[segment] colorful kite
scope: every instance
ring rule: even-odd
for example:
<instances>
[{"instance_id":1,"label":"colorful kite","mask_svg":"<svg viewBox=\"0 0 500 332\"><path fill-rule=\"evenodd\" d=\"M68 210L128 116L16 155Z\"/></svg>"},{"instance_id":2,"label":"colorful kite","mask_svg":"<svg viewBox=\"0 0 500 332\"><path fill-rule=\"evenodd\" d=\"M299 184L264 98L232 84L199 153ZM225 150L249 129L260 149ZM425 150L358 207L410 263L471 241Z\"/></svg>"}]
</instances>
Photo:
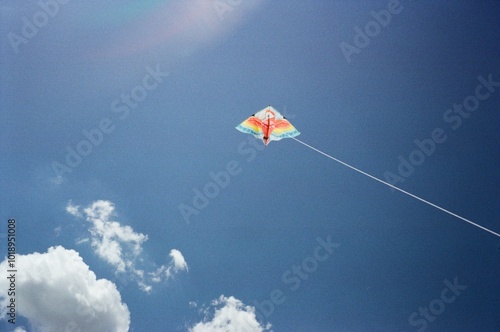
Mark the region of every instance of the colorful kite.
<instances>
[{"instance_id":1,"label":"colorful kite","mask_svg":"<svg viewBox=\"0 0 500 332\"><path fill-rule=\"evenodd\" d=\"M270 106L254 114L235 128L244 133L248 133L253 135L257 138L262 139L265 145L268 145L270 141L276 140L280 140L284 138L290 138L315 151L357 172L405 194L457 218L492 234L500 238L500 234L494 231L439 206L411 193L369 174L342 161L296 138L300 133L277 111L273 107Z\"/></svg>"},{"instance_id":2,"label":"colorful kite","mask_svg":"<svg viewBox=\"0 0 500 332\"><path fill-rule=\"evenodd\" d=\"M235 128L244 133L251 134L257 138L262 139L265 145L268 145L273 140L277 141L286 138L292 138L297 136L300 134L290 122L271 106L268 107L254 114Z\"/></svg>"}]
</instances>

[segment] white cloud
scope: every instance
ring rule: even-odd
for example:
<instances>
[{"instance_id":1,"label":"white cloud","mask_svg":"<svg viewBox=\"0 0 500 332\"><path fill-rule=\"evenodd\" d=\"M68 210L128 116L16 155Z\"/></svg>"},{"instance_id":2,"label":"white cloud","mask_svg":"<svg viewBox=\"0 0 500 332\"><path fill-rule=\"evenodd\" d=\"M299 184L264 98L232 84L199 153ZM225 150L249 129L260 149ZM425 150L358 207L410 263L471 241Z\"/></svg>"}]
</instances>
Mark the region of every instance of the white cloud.
<instances>
[{"instance_id":1,"label":"white cloud","mask_svg":"<svg viewBox=\"0 0 500 332\"><path fill-rule=\"evenodd\" d=\"M77 217L82 217L82 216L79 211L79 208L81 207L73 205L71 201L69 201L66 207L66 211L70 214Z\"/></svg>"},{"instance_id":2,"label":"white cloud","mask_svg":"<svg viewBox=\"0 0 500 332\"><path fill-rule=\"evenodd\" d=\"M133 265L133 261L142 251L142 243L147 240L147 235L134 232L130 226L121 226L119 222L109 220L115 215L113 202L98 200L83 210L87 217L87 221L91 222L94 226L89 230L92 235L91 244L98 256L112 265L115 266L118 272L124 272L127 267Z\"/></svg>"},{"instance_id":3,"label":"white cloud","mask_svg":"<svg viewBox=\"0 0 500 332\"><path fill-rule=\"evenodd\" d=\"M188 267L186 262L182 254L179 250L175 249L172 249L169 255L172 257L174 265L174 269L176 272L182 270L188 270Z\"/></svg>"},{"instance_id":4,"label":"white cloud","mask_svg":"<svg viewBox=\"0 0 500 332\"><path fill-rule=\"evenodd\" d=\"M162 281L163 276L167 279L172 278L175 274L181 271L188 271L188 266L181 252L176 249L172 249L169 255L172 259L168 265L163 265L154 272L150 272L151 281L158 282Z\"/></svg>"},{"instance_id":5,"label":"white cloud","mask_svg":"<svg viewBox=\"0 0 500 332\"><path fill-rule=\"evenodd\" d=\"M174 273L178 273L180 271L188 271L188 267L186 262L182 254L179 250L175 249L172 249L169 255L172 259L171 265L168 267L166 272L167 278L171 277Z\"/></svg>"},{"instance_id":6,"label":"white cloud","mask_svg":"<svg viewBox=\"0 0 500 332\"><path fill-rule=\"evenodd\" d=\"M16 294L17 314L25 317L30 321L31 330L40 331L77 331L127 331L130 323L130 313L126 305L121 301L121 297L115 286L111 281L104 279L97 280L95 275L83 261L78 252L58 246L49 248L47 253L36 253L25 255L17 255ZM6 306L9 299L6 292L8 288L8 278L0 278L0 301L2 317L6 317ZM7 276L7 259L0 263L0 275ZM16 331L24 331L23 327Z\"/></svg>"},{"instance_id":7,"label":"white cloud","mask_svg":"<svg viewBox=\"0 0 500 332\"><path fill-rule=\"evenodd\" d=\"M78 239L76 240L76 244L88 243L90 240L89 238L84 238L82 239Z\"/></svg>"},{"instance_id":8,"label":"white cloud","mask_svg":"<svg viewBox=\"0 0 500 332\"><path fill-rule=\"evenodd\" d=\"M16 327L13 332L27 332L27 330L23 327Z\"/></svg>"},{"instance_id":9,"label":"white cloud","mask_svg":"<svg viewBox=\"0 0 500 332\"><path fill-rule=\"evenodd\" d=\"M262 332L269 331L272 325L268 323L266 326L262 326L257 320L255 314L255 308L251 306L246 306L239 300L232 296L228 297L221 295L218 299L214 300L211 304L215 311L210 321L209 318L209 310L205 310L205 317L202 322L198 323L188 330L191 332L229 332L234 331L257 332Z\"/></svg>"},{"instance_id":10,"label":"white cloud","mask_svg":"<svg viewBox=\"0 0 500 332\"><path fill-rule=\"evenodd\" d=\"M98 200L83 209L69 201L66 207L66 211L73 216L86 219L92 225L89 229L91 236L90 243L98 257L102 259L114 267L117 274L126 274L135 281L143 291L149 292L153 289L149 284L151 282L161 282L164 278L168 279L178 272L188 270L187 264L181 252L175 248L170 251L171 262L167 265L162 265L153 272L146 273L137 266L142 263L141 254L143 250L142 246L144 242L148 240L148 236L134 231L130 226L123 226L117 221L111 220L116 217L114 204L110 201ZM86 239L77 241L81 243Z\"/></svg>"}]
</instances>

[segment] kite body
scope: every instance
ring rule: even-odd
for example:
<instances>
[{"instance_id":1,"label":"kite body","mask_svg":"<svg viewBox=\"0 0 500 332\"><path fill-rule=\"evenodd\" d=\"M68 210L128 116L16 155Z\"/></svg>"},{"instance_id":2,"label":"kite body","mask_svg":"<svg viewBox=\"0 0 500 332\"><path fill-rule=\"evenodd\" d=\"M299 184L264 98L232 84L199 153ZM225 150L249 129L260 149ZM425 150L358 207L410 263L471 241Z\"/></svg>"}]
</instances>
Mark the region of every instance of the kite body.
<instances>
[{"instance_id":1,"label":"kite body","mask_svg":"<svg viewBox=\"0 0 500 332\"><path fill-rule=\"evenodd\" d=\"M298 136L300 134L291 123L272 107L268 105L268 107L254 114L235 128L244 133L251 134L257 138L262 139L264 144L267 145L272 141L277 141L286 138L290 138Z\"/></svg>"}]
</instances>

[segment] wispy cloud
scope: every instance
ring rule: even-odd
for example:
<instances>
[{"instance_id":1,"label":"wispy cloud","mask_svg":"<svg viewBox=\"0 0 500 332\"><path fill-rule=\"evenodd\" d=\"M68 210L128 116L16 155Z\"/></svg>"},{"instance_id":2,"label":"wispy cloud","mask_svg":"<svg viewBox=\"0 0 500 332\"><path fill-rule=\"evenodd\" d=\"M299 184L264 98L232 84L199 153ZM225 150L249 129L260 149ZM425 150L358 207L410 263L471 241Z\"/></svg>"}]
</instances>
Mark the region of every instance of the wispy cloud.
<instances>
[{"instance_id":1,"label":"wispy cloud","mask_svg":"<svg viewBox=\"0 0 500 332\"><path fill-rule=\"evenodd\" d=\"M151 283L153 282L157 283L173 277L177 273L181 271L188 271L188 266L181 252L176 249L172 249L169 254L171 261L167 264L156 268L154 272L147 272L137 266L144 265L141 255L143 250L142 244L148 240L148 236L134 231L133 228L127 225L123 226L117 221L112 219L116 217L115 208L113 202L102 200L98 200L83 208L77 205L73 205L72 201L69 201L66 207L66 211L70 214L78 218L83 218L91 224L89 230L90 234L90 238L89 242L97 256L115 268L117 274L127 273L132 279L136 281L142 290L148 292L152 290Z\"/></svg>"},{"instance_id":2,"label":"wispy cloud","mask_svg":"<svg viewBox=\"0 0 500 332\"><path fill-rule=\"evenodd\" d=\"M126 305L122 302L121 297L114 283L105 279L96 279L96 276L83 261L78 252L58 246L49 248L46 253L35 253L17 256L17 267L20 272L17 276L16 283L16 302L20 304L16 309L18 314L27 318L33 330L38 331L127 331L130 323L130 313ZM1 315L5 317L8 298L6 293L9 280L5 278L0 278L0 293ZM0 275L7 275L7 259L0 263ZM24 327L20 327L14 331L25 331Z\"/></svg>"},{"instance_id":3,"label":"wispy cloud","mask_svg":"<svg viewBox=\"0 0 500 332\"><path fill-rule=\"evenodd\" d=\"M171 258L171 262L167 265L163 265L154 272L149 273L153 282L160 282L163 278L167 278L167 279L171 278L176 274L181 271L188 271L188 266L181 252L176 249L172 249L169 255Z\"/></svg>"},{"instance_id":4,"label":"wispy cloud","mask_svg":"<svg viewBox=\"0 0 500 332\"><path fill-rule=\"evenodd\" d=\"M217 299L212 301L211 306L202 311L205 316L203 320L189 329L189 332L211 332L234 331L261 332L270 331L271 326L268 322L267 326L263 326L257 321L254 307L245 305L239 300L232 296L228 297L222 295ZM211 313L212 309L215 310L213 314Z\"/></svg>"},{"instance_id":5,"label":"wispy cloud","mask_svg":"<svg viewBox=\"0 0 500 332\"><path fill-rule=\"evenodd\" d=\"M88 207L83 210L88 221L94 225L90 228L91 238L91 245L98 256L116 268L118 272L123 272L128 268L135 271L135 261L142 251L142 244L148 239L147 235L134 232L130 226L121 226L119 222L110 220L114 213L114 205L108 201L99 200L93 203Z\"/></svg>"},{"instance_id":6,"label":"wispy cloud","mask_svg":"<svg viewBox=\"0 0 500 332\"><path fill-rule=\"evenodd\" d=\"M70 200L67 205L66 207L66 211L70 214L77 217L82 217L81 213L79 211L80 206L76 206L72 204L72 201Z\"/></svg>"}]
</instances>

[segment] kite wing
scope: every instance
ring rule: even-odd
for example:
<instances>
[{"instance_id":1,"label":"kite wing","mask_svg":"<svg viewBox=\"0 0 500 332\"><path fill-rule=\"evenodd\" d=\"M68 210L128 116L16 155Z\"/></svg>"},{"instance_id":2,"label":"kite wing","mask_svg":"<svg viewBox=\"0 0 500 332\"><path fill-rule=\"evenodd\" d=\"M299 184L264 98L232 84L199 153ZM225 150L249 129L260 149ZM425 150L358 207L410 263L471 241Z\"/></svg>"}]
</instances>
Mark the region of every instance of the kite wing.
<instances>
[{"instance_id":1,"label":"kite wing","mask_svg":"<svg viewBox=\"0 0 500 332\"><path fill-rule=\"evenodd\" d=\"M270 140L276 140L276 141L280 140L284 138L290 138L298 136L300 133L289 121L283 118L283 119L275 121L275 127L270 136Z\"/></svg>"},{"instance_id":2,"label":"kite wing","mask_svg":"<svg viewBox=\"0 0 500 332\"><path fill-rule=\"evenodd\" d=\"M236 129L244 133L251 134L257 138L263 140L266 145L271 141L275 140L275 142L284 138L289 138L297 136L300 134L290 122L286 119L277 111L272 107L270 106L256 113L237 126Z\"/></svg>"},{"instance_id":3,"label":"kite wing","mask_svg":"<svg viewBox=\"0 0 500 332\"><path fill-rule=\"evenodd\" d=\"M264 125L261 120L254 115L253 115L247 119L236 127L236 129L244 133L247 133L252 135L259 139L263 139L264 135Z\"/></svg>"}]
</instances>

